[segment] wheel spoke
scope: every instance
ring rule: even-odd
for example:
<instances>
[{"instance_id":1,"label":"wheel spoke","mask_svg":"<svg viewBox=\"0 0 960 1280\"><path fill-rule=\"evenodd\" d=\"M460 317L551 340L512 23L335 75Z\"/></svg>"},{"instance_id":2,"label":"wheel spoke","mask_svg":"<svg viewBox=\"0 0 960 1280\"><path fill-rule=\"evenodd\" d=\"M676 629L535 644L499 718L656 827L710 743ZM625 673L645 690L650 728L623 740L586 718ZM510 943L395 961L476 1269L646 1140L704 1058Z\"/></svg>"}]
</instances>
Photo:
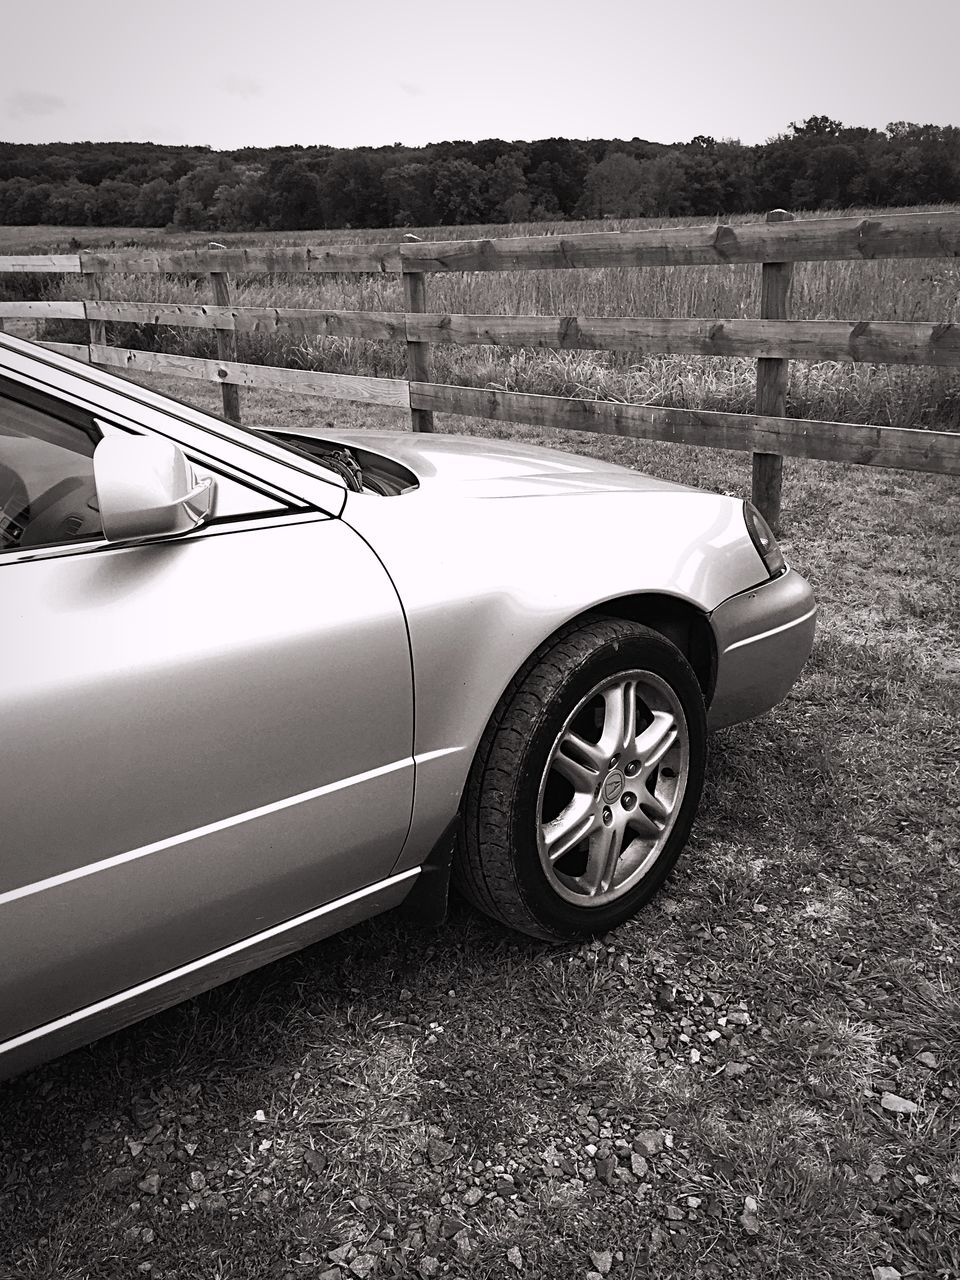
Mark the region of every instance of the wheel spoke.
<instances>
[{"instance_id":1,"label":"wheel spoke","mask_svg":"<svg viewBox=\"0 0 960 1280\"><path fill-rule=\"evenodd\" d=\"M577 792L593 795L599 779L602 765L605 760L605 753L601 752L599 745L590 743L572 730L568 730L563 736L557 747L552 764L557 771L571 783Z\"/></svg>"},{"instance_id":2,"label":"wheel spoke","mask_svg":"<svg viewBox=\"0 0 960 1280\"><path fill-rule=\"evenodd\" d=\"M560 747L572 755L579 758L597 771L601 770L606 764L606 754L598 743L592 743L570 728L563 736L560 743Z\"/></svg>"},{"instance_id":3,"label":"wheel spoke","mask_svg":"<svg viewBox=\"0 0 960 1280\"><path fill-rule=\"evenodd\" d=\"M678 725L673 715L668 712L656 711L653 715L652 723L637 737L634 746L635 753L643 762L643 776L645 777L658 765L678 737Z\"/></svg>"},{"instance_id":4,"label":"wheel spoke","mask_svg":"<svg viewBox=\"0 0 960 1280\"><path fill-rule=\"evenodd\" d=\"M555 818L542 827L544 845L550 862L555 863L586 837L596 823L596 815L592 807L586 809L583 805L572 802Z\"/></svg>"},{"instance_id":5,"label":"wheel spoke","mask_svg":"<svg viewBox=\"0 0 960 1280\"><path fill-rule=\"evenodd\" d=\"M622 832L614 825L602 826L593 832L590 838L587 866L582 880L590 897L607 891L613 880L622 845Z\"/></svg>"},{"instance_id":6,"label":"wheel spoke","mask_svg":"<svg viewBox=\"0 0 960 1280\"><path fill-rule=\"evenodd\" d=\"M636 730L636 682L628 680L614 686L603 693L604 709L604 718L603 731L598 745L602 748L605 756L609 757L615 754L622 754L634 739Z\"/></svg>"},{"instance_id":7,"label":"wheel spoke","mask_svg":"<svg viewBox=\"0 0 960 1280\"><path fill-rule=\"evenodd\" d=\"M643 809L647 810L654 819L664 824L673 812L673 805L668 803L649 789L643 789L639 802Z\"/></svg>"},{"instance_id":8,"label":"wheel spoke","mask_svg":"<svg viewBox=\"0 0 960 1280\"><path fill-rule=\"evenodd\" d=\"M658 838L662 832L663 823L657 821L642 809L638 807L632 811L628 819L628 826L638 833L642 839L647 840Z\"/></svg>"}]
</instances>

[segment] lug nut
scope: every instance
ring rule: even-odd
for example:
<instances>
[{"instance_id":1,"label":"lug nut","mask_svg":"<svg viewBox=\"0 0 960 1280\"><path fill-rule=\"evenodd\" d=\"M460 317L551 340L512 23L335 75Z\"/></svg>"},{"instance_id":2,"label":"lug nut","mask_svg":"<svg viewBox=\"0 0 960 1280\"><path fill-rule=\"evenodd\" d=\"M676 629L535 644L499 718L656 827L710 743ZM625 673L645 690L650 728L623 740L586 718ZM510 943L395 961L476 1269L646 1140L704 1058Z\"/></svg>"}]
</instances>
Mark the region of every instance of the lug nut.
<instances>
[{"instance_id":1,"label":"lug nut","mask_svg":"<svg viewBox=\"0 0 960 1280\"><path fill-rule=\"evenodd\" d=\"M631 761L626 767L625 771L626 775L631 777L636 775L638 773L640 766L638 761Z\"/></svg>"},{"instance_id":2,"label":"lug nut","mask_svg":"<svg viewBox=\"0 0 960 1280\"><path fill-rule=\"evenodd\" d=\"M623 807L627 810L631 810L636 804L636 798L634 794L629 792L625 792L622 797L621 802Z\"/></svg>"},{"instance_id":3,"label":"lug nut","mask_svg":"<svg viewBox=\"0 0 960 1280\"><path fill-rule=\"evenodd\" d=\"M609 825L612 821L613 817L611 809L608 807L604 807L602 816L604 824Z\"/></svg>"}]
</instances>

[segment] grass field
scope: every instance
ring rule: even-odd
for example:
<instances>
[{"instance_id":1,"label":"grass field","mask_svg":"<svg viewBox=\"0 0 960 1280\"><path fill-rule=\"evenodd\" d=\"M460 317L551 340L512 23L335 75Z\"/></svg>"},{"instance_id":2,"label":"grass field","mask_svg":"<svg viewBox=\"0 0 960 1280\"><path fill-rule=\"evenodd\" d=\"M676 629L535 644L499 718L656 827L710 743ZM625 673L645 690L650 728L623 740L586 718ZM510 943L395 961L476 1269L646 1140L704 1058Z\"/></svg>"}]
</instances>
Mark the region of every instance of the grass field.
<instances>
[{"instance_id":1,"label":"grass field","mask_svg":"<svg viewBox=\"0 0 960 1280\"><path fill-rule=\"evenodd\" d=\"M960 1278L960 624L960 488L949 479L790 461L786 466L784 539L791 561L813 581L822 609L815 652L791 697L761 721L713 735L706 796L691 844L665 892L632 923L592 946L549 947L512 935L457 904L444 927L429 932L391 914L0 1087L0 1276L156 1280L346 1280L373 1277L558 1280L727 1277ZM750 461L741 455L438 418L438 429L513 436L577 449L715 490L747 492ZM406 426L403 416L251 391L244 398L246 420ZM217 387L154 380L152 384L214 409Z\"/></svg>"},{"instance_id":2,"label":"grass field","mask_svg":"<svg viewBox=\"0 0 960 1280\"><path fill-rule=\"evenodd\" d=\"M715 318L752 317L758 315L760 268L750 264L718 267L609 269L436 275L428 279L428 306L437 311L485 314L549 314ZM613 353L437 346L434 355L436 380L521 391L731 411L753 410L756 365L751 360L677 356L638 358L630 352ZM955 371L833 362L793 363L787 410L793 417L960 429L960 378ZM809 263L796 267L791 308L795 319L960 321L960 264L954 261L884 261L861 263ZM239 336L240 360L336 372L402 377L406 371L405 344L270 334ZM233 282L236 304L380 310L403 310L399 277L333 276L244 277ZM212 233L113 228L0 228L0 253L47 252L144 244L169 247L207 246ZM153 276L104 277L103 297L133 301L212 301L209 282ZM117 345L156 347L186 355L216 356L216 338L211 331L109 325L107 338ZM538 232L562 234L645 226L680 225L691 220L649 220L418 229L423 238L457 238ZM397 240L400 231L216 234L217 241L234 244ZM31 295L82 297L79 277L37 277L18 286L0 277L0 288L28 288ZM47 326L47 337L85 342L86 327L59 321Z\"/></svg>"}]
</instances>

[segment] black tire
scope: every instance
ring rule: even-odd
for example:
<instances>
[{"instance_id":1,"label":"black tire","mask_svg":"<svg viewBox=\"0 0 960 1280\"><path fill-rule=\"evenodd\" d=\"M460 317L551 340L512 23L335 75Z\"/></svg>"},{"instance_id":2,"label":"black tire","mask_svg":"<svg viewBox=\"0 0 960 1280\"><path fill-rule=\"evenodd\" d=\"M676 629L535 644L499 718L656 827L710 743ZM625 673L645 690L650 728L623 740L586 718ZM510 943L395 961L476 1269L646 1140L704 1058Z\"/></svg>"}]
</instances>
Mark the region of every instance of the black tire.
<instances>
[{"instance_id":1,"label":"black tire","mask_svg":"<svg viewBox=\"0 0 960 1280\"><path fill-rule=\"evenodd\" d=\"M548 940L582 939L602 935L630 917L658 891L687 841L700 798L706 765L706 727L703 695L695 674L680 651L658 633L628 620L595 617L568 625L540 647L506 689L482 737L468 781L462 807L454 865L455 883L464 896L487 915L524 933ZM688 767L671 826L653 864L614 901L584 906L567 899L546 874L540 852L540 797L550 755L571 714L601 682L630 672L650 673L672 691L673 703L683 709Z\"/></svg>"}]
</instances>

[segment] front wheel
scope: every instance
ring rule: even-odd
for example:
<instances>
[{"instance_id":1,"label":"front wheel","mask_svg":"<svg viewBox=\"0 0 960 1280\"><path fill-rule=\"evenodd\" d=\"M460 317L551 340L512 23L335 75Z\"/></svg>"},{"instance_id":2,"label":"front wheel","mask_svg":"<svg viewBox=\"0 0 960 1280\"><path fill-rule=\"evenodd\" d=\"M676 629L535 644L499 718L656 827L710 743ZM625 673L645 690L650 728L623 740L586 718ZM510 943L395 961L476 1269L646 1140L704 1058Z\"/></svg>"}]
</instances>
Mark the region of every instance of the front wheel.
<instances>
[{"instance_id":1,"label":"front wheel","mask_svg":"<svg viewBox=\"0 0 960 1280\"><path fill-rule=\"evenodd\" d=\"M599 618L569 626L545 644L505 691L481 741L464 800L455 869L458 886L485 913L523 932L550 940L599 936L633 915L660 887L687 840L702 790L706 757L705 707L697 678L681 652L656 632L631 621Z\"/></svg>"}]
</instances>

